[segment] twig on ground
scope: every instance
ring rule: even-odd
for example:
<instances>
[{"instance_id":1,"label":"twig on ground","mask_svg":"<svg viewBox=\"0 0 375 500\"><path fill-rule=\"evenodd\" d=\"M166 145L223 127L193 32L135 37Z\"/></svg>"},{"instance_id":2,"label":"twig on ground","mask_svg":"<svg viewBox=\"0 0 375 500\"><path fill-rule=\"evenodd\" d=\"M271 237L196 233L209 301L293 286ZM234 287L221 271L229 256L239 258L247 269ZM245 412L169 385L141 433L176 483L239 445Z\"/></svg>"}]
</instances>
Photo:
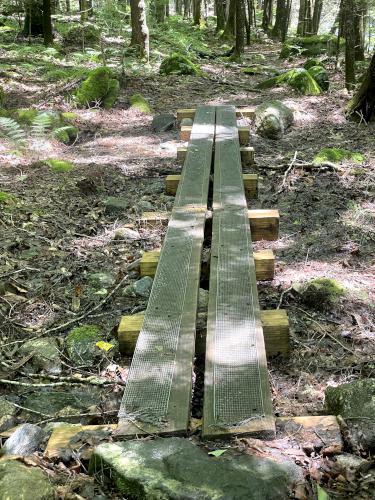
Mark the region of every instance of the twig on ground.
<instances>
[{"instance_id":1,"label":"twig on ground","mask_svg":"<svg viewBox=\"0 0 375 500\"><path fill-rule=\"evenodd\" d=\"M292 290L293 287L289 287L288 289L284 290L281 294L277 308L278 310L281 307L283 300L285 294Z\"/></svg>"},{"instance_id":2,"label":"twig on ground","mask_svg":"<svg viewBox=\"0 0 375 500\"><path fill-rule=\"evenodd\" d=\"M294 156L287 169L284 174L283 179L281 186L277 192L277 194L281 194L279 193L283 192L286 187L287 179L289 174L292 170L294 166L297 159L298 151L295 151Z\"/></svg>"}]
</instances>

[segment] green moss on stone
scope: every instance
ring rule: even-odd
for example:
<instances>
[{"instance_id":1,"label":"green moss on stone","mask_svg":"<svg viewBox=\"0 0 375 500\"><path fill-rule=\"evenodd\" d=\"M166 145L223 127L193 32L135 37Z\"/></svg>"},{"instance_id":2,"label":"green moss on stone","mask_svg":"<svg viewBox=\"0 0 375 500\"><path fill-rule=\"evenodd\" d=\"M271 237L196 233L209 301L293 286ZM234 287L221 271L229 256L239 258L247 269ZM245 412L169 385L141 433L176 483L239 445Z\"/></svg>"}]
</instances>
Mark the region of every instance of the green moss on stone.
<instances>
[{"instance_id":1,"label":"green moss on stone","mask_svg":"<svg viewBox=\"0 0 375 500\"><path fill-rule=\"evenodd\" d=\"M73 163L66 161L62 160L50 159L46 161L47 164L53 172L57 173L64 172L70 172L74 167Z\"/></svg>"},{"instance_id":2,"label":"green moss on stone","mask_svg":"<svg viewBox=\"0 0 375 500\"><path fill-rule=\"evenodd\" d=\"M78 134L78 130L76 127L72 126L67 126L56 129L53 133L53 136L57 139L65 144L69 144L74 141L76 140Z\"/></svg>"},{"instance_id":3,"label":"green moss on stone","mask_svg":"<svg viewBox=\"0 0 375 500\"><path fill-rule=\"evenodd\" d=\"M306 60L303 66L306 70L308 70L313 67L316 66L322 66L318 59L310 58Z\"/></svg>"},{"instance_id":4,"label":"green moss on stone","mask_svg":"<svg viewBox=\"0 0 375 500\"><path fill-rule=\"evenodd\" d=\"M349 161L353 163L360 164L365 161L365 156L361 153L338 148L322 148L317 154L314 158L313 163L316 165L321 165L327 162L335 163L339 163L345 160Z\"/></svg>"},{"instance_id":5,"label":"green moss on stone","mask_svg":"<svg viewBox=\"0 0 375 500\"><path fill-rule=\"evenodd\" d=\"M345 290L336 280L327 278L317 278L306 283L302 291L302 297L304 302L310 306L315 307L317 306L322 307L334 305L345 295Z\"/></svg>"},{"instance_id":6,"label":"green moss on stone","mask_svg":"<svg viewBox=\"0 0 375 500\"><path fill-rule=\"evenodd\" d=\"M31 125L31 124L38 114L38 110L31 108L29 109L17 109L15 113L15 117L17 121L21 124Z\"/></svg>"},{"instance_id":7,"label":"green moss on stone","mask_svg":"<svg viewBox=\"0 0 375 500\"><path fill-rule=\"evenodd\" d=\"M77 113L69 112L62 112L61 114L61 118L66 122L70 123L74 123L75 121L79 119L79 115L75 114Z\"/></svg>"},{"instance_id":8,"label":"green moss on stone","mask_svg":"<svg viewBox=\"0 0 375 500\"><path fill-rule=\"evenodd\" d=\"M135 94L131 96L129 100L130 100L131 108L139 111L146 114L151 114L152 112L151 108L147 100L140 94Z\"/></svg>"},{"instance_id":9,"label":"green moss on stone","mask_svg":"<svg viewBox=\"0 0 375 500\"><path fill-rule=\"evenodd\" d=\"M75 328L67 335L65 343L68 355L71 360L79 365L90 364L96 356L100 354L100 349L95 345L98 341L102 340L102 336L99 327L95 325L83 325L83 326Z\"/></svg>"},{"instance_id":10,"label":"green moss on stone","mask_svg":"<svg viewBox=\"0 0 375 500\"><path fill-rule=\"evenodd\" d=\"M164 59L161 64L159 70L160 74L169 75L171 74L200 75L202 74L200 67L194 63L184 55L177 53L175 53L170 56Z\"/></svg>"},{"instance_id":11,"label":"green moss on stone","mask_svg":"<svg viewBox=\"0 0 375 500\"><path fill-rule=\"evenodd\" d=\"M316 56L323 53L327 53L333 56L337 51L337 36L327 34L325 35L317 35L305 37L297 37L289 39L284 43L280 54L280 58L285 59L294 54L303 54L307 56ZM345 44L345 39L340 39L339 45L341 50Z\"/></svg>"},{"instance_id":12,"label":"green moss on stone","mask_svg":"<svg viewBox=\"0 0 375 500\"><path fill-rule=\"evenodd\" d=\"M298 69L293 69L283 74L273 78L263 81L258 84L258 88L265 89L286 84L297 90L305 95L319 95L321 92L321 88L315 80L310 74L310 73L303 68L296 68Z\"/></svg>"},{"instance_id":13,"label":"green moss on stone","mask_svg":"<svg viewBox=\"0 0 375 500\"><path fill-rule=\"evenodd\" d=\"M311 67L308 70L309 73L314 79L318 84L323 91L328 91L330 83L329 81L329 77L328 73L325 68L319 65Z\"/></svg>"},{"instance_id":14,"label":"green moss on stone","mask_svg":"<svg viewBox=\"0 0 375 500\"><path fill-rule=\"evenodd\" d=\"M91 23L87 23L83 25L80 24L70 27L63 36L63 46L82 47L84 42L85 47L93 47L99 44L100 40L100 31L98 27Z\"/></svg>"},{"instance_id":15,"label":"green moss on stone","mask_svg":"<svg viewBox=\"0 0 375 500\"><path fill-rule=\"evenodd\" d=\"M90 72L89 76L81 85L76 94L76 99L79 104L83 106L87 106L101 104L105 103L105 107L108 108L113 105L118 96L119 86L117 80L111 78L112 74L110 69L106 67L100 67Z\"/></svg>"}]
</instances>

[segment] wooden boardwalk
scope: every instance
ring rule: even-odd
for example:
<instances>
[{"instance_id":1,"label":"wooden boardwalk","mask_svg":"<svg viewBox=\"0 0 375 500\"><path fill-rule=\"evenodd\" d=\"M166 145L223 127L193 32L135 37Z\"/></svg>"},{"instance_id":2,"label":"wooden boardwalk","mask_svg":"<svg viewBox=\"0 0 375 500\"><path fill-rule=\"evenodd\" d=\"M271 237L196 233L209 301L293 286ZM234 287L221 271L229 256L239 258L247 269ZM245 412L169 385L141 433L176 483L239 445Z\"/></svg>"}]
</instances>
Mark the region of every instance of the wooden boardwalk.
<instances>
[{"instance_id":1,"label":"wooden boardwalk","mask_svg":"<svg viewBox=\"0 0 375 500\"><path fill-rule=\"evenodd\" d=\"M190 414L192 375L192 367L195 344L195 328L200 272L201 254L204 236L204 231L215 128L215 107L199 107L196 112L189 145L181 179L179 183L174 206L169 223L143 325L137 342L119 415L119 425L117 434L130 436L149 433L168 434L186 433Z\"/></svg>"},{"instance_id":2,"label":"wooden boardwalk","mask_svg":"<svg viewBox=\"0 0 375 500\"><path fill-rule=\"evenodd\" d=\"M216 108L216 126L214 172L213 217L210 282L206 350L203 425L203 438L225 437L245 433L269 438L274 436L275 429L269 383L266 356L257 291L254 259L253 257L247 205L244 190L238 133L235 108L222 106Z\"/></svg>"}]
</instances>

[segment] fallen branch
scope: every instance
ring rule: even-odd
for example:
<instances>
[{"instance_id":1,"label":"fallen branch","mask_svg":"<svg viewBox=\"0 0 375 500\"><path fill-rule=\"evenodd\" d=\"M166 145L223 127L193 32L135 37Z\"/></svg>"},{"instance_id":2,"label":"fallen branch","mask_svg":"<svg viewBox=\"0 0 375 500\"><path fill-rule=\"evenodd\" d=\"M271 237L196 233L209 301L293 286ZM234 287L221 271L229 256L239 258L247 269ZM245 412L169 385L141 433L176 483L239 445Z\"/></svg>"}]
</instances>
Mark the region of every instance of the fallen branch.
<instances>
[{"instance_id":1,"label":"fallen branch","mask_svg":"<svg viewBox=\"0 0 375 500\"><path fill-rule=\"evenodd\" d=\"M286 187L287 179L289 174L292 170L294 166L297 159L297 157L298 151L295 151L294 156L287 169L284 174L282 183L280 188L277 192L277 194L279 194L284 191L285 187Z\"/></svg>"}]
</instances>

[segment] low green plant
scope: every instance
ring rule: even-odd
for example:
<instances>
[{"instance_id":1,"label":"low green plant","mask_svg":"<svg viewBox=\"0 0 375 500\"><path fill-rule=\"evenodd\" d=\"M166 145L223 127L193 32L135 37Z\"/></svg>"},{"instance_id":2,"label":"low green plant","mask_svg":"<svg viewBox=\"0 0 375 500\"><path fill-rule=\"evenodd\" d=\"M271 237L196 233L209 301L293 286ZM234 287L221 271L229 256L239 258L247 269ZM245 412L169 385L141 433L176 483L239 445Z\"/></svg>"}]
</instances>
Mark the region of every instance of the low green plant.
<instances>
[{"instance_id":1,"label":"low green plant","mask_svg":"<svg viewBox=\"0 0 375 500\"><path fill-rule=\"evenodd\" d=\"M74 167L73 163L69 162L69 161L53 159L48 159L50 160L46 160L46 164L50 167L51 171L57 173L63 173L72 171Z\"/></svg>"},{"instance_id":2,"label":"low green plant","mask_svg":"<svg viewBox=\"0 0 375 500\"><path fill-rule=\"evenodd\" d=\"M26 139L26 134L17 121L12 118L8 117L0 117L0 135L1 135L15 144L19 144L20 145L24 143Z\"/></svg>"},{"instance_id":3,"label":"low green plant","mask_svg":"<svg viewBox=\"0 0 375 500\"><path fill-rule=\"evenodd\" d=\"M333 163L339 163L346 160L356 164L360 164L365 161L365 157L362 153L350 151L345 149L335 148L322 148L315 156L313 162L316 165L320 165L324 164L328 162Z\"/></svg>"}]
</instances>

